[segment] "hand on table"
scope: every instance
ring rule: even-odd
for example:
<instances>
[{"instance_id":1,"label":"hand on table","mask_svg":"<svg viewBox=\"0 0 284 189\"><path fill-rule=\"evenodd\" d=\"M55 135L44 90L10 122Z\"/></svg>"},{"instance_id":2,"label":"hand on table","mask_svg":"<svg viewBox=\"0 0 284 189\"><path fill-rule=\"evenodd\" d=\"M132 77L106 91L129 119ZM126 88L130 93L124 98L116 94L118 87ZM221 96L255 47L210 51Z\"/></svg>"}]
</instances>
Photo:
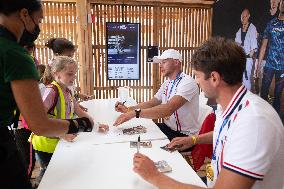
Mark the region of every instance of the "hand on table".
<instances>
[{"instance_id":1,"label":"hand on table","mask_svg":"<svg viewBox=\"0 0 284 189\"><path fill-rule=\"evenodd\" d=\"M61 138L68 142L73 142L75 138L76 138L78 134L66 134L60 137Z\"/></svg>"},{"instance_id":2,"label":"hand on table","mask_svg":"<svg viewBox=\"0 0 284 189\"><path fill-rule=\"evenodd\" d=\"M135 112L133 111L131 112L129 112L122 114L118 117L113 125L113 126L117 126L125 122L130 120L131 119L135 117Z\"/></svg>"},{"instance_id":3,"label":"hand on table","mask_svg":"<svg viewBox=\"0 0 284 189\"><path fill-rule=\"evenodd\" d=\"M105 133L109 131L109 126L105 124L100 124L98 128L98 132L100 132Z\"/></svg>"},{"instance_id":4,"label":"hand on table","mask_svg":"<svg viewBox=\"0 0 284 189\"><path fill-rule=\"evenodd\" d=\"M161 174L156 167L153 161L148 157L140 153L136 153L134 156L133 161L133 168L134 172L135 172L141 176L141 177L147 181L154 178L154 177L159 175Z\"/></svg>"},{"instance_id":5,"label":"hand on table","mask_svg":"<svg viewBox=\"0 0 284 189\"><path fill-rule=\"evenodd\" d=\"M192 138L190 136L188 137L177 137L172 140L167 146L169 148L174 148L179 151L182 151L187 149L193 146L194 145L193 142Z\"/></svg>"}]
</instances>

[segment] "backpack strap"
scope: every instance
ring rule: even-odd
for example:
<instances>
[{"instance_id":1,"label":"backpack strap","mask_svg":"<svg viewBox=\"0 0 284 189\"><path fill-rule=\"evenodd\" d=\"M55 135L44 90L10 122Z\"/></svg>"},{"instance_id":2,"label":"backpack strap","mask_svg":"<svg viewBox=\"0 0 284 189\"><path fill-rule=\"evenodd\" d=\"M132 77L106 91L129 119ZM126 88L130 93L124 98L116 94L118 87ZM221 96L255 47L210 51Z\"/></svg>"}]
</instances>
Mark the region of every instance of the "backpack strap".
<instances>
[{"instance_id":1,"label":"backpack strap","mask_svg":"<svg viewBox=\"0 0 284 189\"><path fill-rule=\"evenodd\" d=\"M53 115L54 115L52 112L55 108L57 104L59 96L59 92L57 86L51 83L51 84L48 85L47 88L51 88L55 91L55 95L54 100L52 105L49 109L47 113Z\"/></svg>"}]
</instances>

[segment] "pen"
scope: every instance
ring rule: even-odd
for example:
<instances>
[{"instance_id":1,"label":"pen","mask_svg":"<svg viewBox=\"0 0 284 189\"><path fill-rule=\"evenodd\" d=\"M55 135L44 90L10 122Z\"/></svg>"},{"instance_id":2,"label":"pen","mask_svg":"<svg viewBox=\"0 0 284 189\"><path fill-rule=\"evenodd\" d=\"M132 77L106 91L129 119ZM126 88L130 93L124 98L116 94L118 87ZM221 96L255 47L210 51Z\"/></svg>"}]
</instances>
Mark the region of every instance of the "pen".
<instances>
[{"instance_id":1,"label":"pen","mask_svg":"<svg viewBox=\"0 0 284 189\"><path fill-rule=\"evenodd\" d=\"M140 135L138 136L137 149L137 153L139 153L140 145Z\"/></svg>"}]
</instances>

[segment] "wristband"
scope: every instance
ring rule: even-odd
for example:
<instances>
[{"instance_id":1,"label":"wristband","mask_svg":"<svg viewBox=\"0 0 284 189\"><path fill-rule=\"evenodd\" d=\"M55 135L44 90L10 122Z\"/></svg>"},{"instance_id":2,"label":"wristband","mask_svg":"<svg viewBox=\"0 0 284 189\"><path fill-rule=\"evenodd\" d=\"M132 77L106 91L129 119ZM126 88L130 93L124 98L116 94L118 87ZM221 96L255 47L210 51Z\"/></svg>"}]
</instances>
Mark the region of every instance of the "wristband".
<instances>
[{"instance_id":1,"label":"wristband","mask_svg":"<svg viewBox=\"0 0 284 189\"><path fill-rule=\"evenodd\" d=\"M66 120L70 122L69 128L67 134L71 134L81 132L91 132L93 128L93 127L90 120L88 118L84 117L81 118L71 119Z\"/></svg>"},{"instance_id":2,"label":"wristband","mask_svg":"<svg viewBox=\"0 0 284 189\"><path fill-rule=\"evenodd\" d=\"M71 120L66 120L69 121L69 126L67 134L73 134L78 133L79 129L78 130L78 126L76 126L74 121L70 119Z\"/></svg>"},{"instance_id":3,"label":"wristband","mask_svg":"<svg viewBox=\"0 0 284 189\"><path fill-rule=\"evenodd\" d=\"M192 135L191 138L193 142L193 145L196 145L197 143L198 136Z\"/></svg>"}]
</instances>

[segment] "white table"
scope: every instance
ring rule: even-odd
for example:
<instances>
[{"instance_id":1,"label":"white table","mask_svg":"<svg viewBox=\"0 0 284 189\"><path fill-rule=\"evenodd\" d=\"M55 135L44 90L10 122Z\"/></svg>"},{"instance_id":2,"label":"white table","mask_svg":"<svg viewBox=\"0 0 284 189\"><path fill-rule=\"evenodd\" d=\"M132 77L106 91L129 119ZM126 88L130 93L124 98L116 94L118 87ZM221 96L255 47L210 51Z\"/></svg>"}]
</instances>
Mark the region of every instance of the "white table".
<instances>
[{"instance_id":1,"label":"white table","mask_svg":"<svg viewBox=\"0 0 284 189\"><path fill-rule=\"evenodd\" d=\"M122 135L122 129L139 125L147 127L147 133L141 134L141 140L151 140L153 148L141 148L140 152L147 155L155 161L162 160L166 160L173 169L172 173L167 173L167 175L179 181L205 187L205 185L193 170L178 152L170 153L159 148L169 143L168 139L150 119L133 119L118 127L112 126L113 122L120 113L114 111L114 105L117 99L112 99L108 100L104 99L102 100L93 100L82 103L82 105L88 108L90 113L97 121L110 125L110 131L106 134L94 132L88 133L80 133L73 143L69 143L61 140L58 144L44 176L40 184L39 189L86 189L90 188L103 189L110 189L114 188L121 189L150 189L155 188L138 176L132 169L132 159L136 149L130 147L129 141L136 141L139 135ZM132 105L136 103L134 100L129 99L125 105Z\"/></svg>"},{"instance_id":2,"label":"white table","mask_svg":"<svg viewBox=\"0 0 284 189\"><path fill-rule=\"evenodd\" d=\"M89 145L79 146L79 145L70 147L62 145L56 149L51 161L38 189L87 189L91 188L102 189L154 189L155 187L145 181L132 170L132 160L133 156L136 151L136 148L130 148L128 143L117 143L113 144ZM159 148L170 141L166 140L161 140L157 141L152 141L153 148L141 148L140 152L147 155L155 161L162 160L166 160L174 171L166 174L169 176L179 181L204 187L205 185L193 170L187 163L181 155L177 152L170 153Z\"/></svg>"},{"instance_id":3,"label":"white table","mask_svg":"<svg viewBox=\"0 0 284 189\"><path fill-rule=\"evenodd\" d=\"M97 121L108 124L113 125L116 119L121 113L115 111L115 103L119 100L117 99L96 99L92 100L81 102L81 105L87 108L88 108L88 113L96 119L96 121ZM128 106L134 105L137 104L135 100L131 98L130 98L126 101L125 105Z\"/></svg>"},{"instance_id":4,"label":"white table","mask_svg":"<svg viewBox=\"0 0 284 189\"><path fill-rule=\"evenodd\" d=\"M122 130L126 128L130 128L136 126L141 125L147 128L147 133L140 134L143 140L152 140L167 139L166 135L160 131L160 130L156 125L151 119L138 118L134 118L116 127L112 125L121 113L115 111L114 107L117 99L100 99L98 100L92 100L81 103L84 107L88 108L88 113L93 117L95 121L99 121L101 123L108 124L110 128L108 134L100 133L94 131L90 133L81 133L76 139L76 141L80 141L80 146L82 143L87 144L105 144L121 142L127 142L137 140L138 135L123 135ZM137 104L133 99L128 99L126 103L127 106ZM76 145L77 143L73 144Z\"/></svg>"}]
</instances>

